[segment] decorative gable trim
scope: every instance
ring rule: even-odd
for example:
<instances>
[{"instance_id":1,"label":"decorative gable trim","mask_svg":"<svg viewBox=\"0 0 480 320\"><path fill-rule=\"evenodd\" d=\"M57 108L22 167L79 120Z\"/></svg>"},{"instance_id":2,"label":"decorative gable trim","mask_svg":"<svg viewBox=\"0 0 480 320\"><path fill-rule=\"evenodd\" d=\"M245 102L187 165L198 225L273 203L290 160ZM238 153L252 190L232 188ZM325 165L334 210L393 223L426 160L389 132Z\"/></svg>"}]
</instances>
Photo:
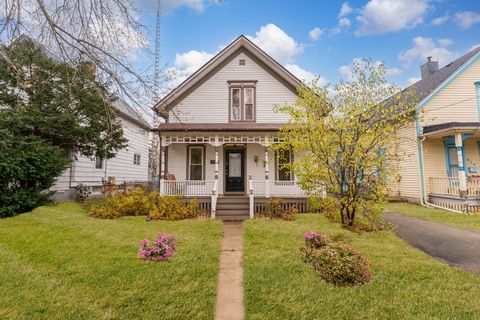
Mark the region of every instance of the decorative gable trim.
<instances>
[{"instance_id":1,"label":"decorative gable trim","mask_svg":"<svg viewBox=\"0 0 480 320\"><path fill-rule=\"evenodd\" d=\"M184 98L209 79L221 69L242 53L243 53L296 94L296 89L302 82L286 69L252 42L242 35L215 56L167 95L154 105L154 108L161 116L166 117L167 112L180 102Z\"/></svg>"},{"instance_id":2,"label":"decorative gable trim","mask_svg":"<svg viewBox=\"0 0 480 320\"><path fill-rule=\"evenodd\" d=\"M453 81L460 75L473 63L477 61L480 56L480 51L474 55L465 63L453 73L442 83L433 91L418 104L417 108L417 112L422 110L426 104L438 94Z\"/></svg>"}]
</instances>

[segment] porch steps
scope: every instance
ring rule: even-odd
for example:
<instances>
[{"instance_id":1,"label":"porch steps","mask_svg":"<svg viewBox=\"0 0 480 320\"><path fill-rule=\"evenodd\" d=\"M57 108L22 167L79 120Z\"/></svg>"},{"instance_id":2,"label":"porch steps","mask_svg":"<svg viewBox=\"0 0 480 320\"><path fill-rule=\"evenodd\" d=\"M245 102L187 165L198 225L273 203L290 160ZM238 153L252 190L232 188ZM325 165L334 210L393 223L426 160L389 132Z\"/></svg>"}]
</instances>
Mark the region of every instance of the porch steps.
<instances>
[{"instance_id":1,"label":"porch steps","mask_svg":"<svg viewBox=\"0 0 480 320\"><path fill-rule=\"evenodd\" d=\"M227 221L244 220L249 219L249 198L242 195L236 196L219 196L217 200L216 217L221 220Z\"/></svg>"}]
</instances>

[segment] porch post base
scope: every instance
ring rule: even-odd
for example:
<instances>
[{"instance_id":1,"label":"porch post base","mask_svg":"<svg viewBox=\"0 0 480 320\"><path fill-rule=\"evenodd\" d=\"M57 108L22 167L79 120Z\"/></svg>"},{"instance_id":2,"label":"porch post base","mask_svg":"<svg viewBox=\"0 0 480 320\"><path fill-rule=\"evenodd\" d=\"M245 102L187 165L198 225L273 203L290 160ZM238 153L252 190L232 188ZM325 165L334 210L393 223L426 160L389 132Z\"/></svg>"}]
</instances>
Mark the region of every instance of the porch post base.
<instances>
[{"instance_id":1,"label":"porch post base","mask_svg":"<svg viewBox=\"0 0 480 320\"><path fill-rule=\"evenodd\" d=\"M460 198L465 199L468 197L468 192L465 190L460 190L459 193Z\"/></svg>"}]
</instances>

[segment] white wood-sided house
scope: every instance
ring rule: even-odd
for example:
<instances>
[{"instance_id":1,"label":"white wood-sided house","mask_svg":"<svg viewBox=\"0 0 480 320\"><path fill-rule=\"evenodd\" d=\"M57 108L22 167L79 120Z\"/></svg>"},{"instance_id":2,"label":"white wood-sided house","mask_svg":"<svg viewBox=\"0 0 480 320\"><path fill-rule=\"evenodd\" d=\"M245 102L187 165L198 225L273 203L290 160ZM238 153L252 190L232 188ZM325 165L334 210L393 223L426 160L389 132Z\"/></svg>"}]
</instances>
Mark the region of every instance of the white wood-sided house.
<instances>
[{"instance_id":1,"label":"white wood-sided house","mask_svg":"<svg viewBox=\"0 0 480 320\"><path fill-rule=\"evenodd\" d=\"M399 165L400 177L396 182L394 195L414 202L435 206L459 212L479 211L480 205L480 46L439 69L438 63L429 59L421 68L422 79L413 85L419 98L417 109L417 120L398 132L401 139L399 150L404 156Z\"/></svg>"},{"instance_id":2,"label":"white wood-sided house","mask_svg":"<svg viewBox=\"0 0 480 320\"><path fill-rule=\"evenodd\" d=\"M128 141L128 146L118 151L115 157L110 159L103 159L99 157L87 157L79 155L70 155L70 163L66 170L60 175L51 190L55 192L55 196L57 200L64 200L73 197L76 185L83 184L89 187L93 194L100 193L102 185L106 182L114 180L116 184L127 183L145 183L149 181L148 167L149 155L149 139L151 128L149 124L134 110L119 98L114 104L121 122L124 136Z\"/></svg>"},{"instance_id":3,"label":"white wood-sided house","mask_svg":"<svg viewBox=\"0 0 480 320\"><path fill-rule=\"evenodd\" d=\"M275 112L274 106L286 103L294 104L297 98L296 88L302 82L244 36L240 36L155 105L156 112L166 120L158 126L161 142L161 157L160 192L164 195L180 195L186 197L195 197L211 210L213 216L221 218L246 218L259 211L270 197L281 197L288 205L295 205L302 211L306 210L306 196L296 183L295 176L282 167L283 161L293 161L294 156L290 153L280 158L268 148L279 140L278 130L288 121L287 115Z\"/></svg>"}]
</instances>

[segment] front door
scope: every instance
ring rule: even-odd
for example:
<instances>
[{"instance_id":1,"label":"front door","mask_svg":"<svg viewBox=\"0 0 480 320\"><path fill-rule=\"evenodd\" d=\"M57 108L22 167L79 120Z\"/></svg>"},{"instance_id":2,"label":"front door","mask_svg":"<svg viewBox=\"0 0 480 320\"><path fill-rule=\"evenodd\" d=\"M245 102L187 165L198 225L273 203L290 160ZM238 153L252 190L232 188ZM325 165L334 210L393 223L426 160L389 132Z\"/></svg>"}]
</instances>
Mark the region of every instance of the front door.
<instances>
[{"instance_id":1,"label":"front door","mask_svg":"<svg viewBox=\"0 0 480 320\"><path fill-rule=\"evenodd\" d=\"M244 192L244 149L227 149L225 155L225 178L226 184L225 188L226 192Z\"/></svg>"}]
</instances>

